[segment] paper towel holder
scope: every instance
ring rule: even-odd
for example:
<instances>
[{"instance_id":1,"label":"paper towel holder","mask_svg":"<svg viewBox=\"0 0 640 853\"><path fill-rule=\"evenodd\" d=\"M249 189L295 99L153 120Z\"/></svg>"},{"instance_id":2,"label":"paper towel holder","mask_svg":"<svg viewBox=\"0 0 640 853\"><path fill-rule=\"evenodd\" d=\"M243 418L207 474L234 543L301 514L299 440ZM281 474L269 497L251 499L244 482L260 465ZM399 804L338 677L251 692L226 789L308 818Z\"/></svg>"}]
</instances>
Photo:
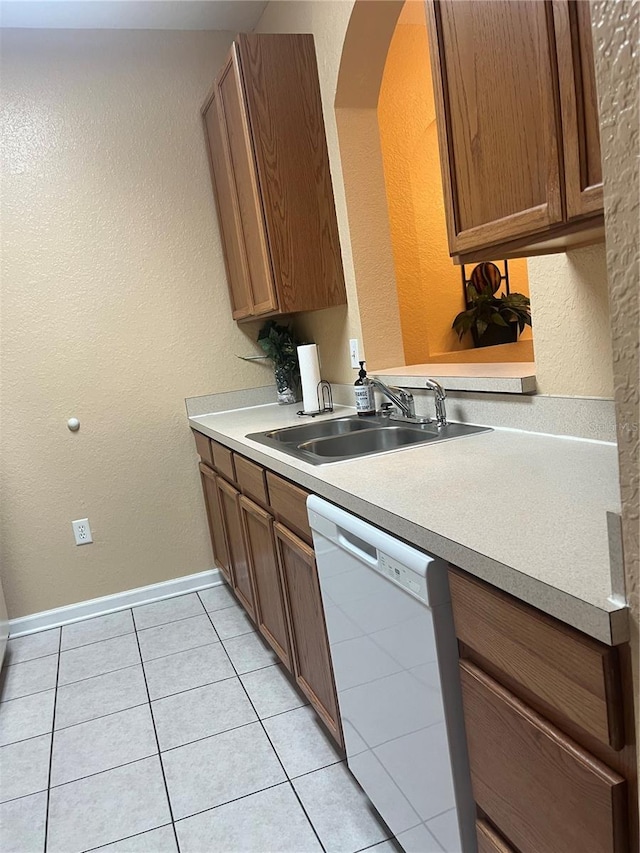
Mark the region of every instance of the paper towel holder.
<instances>
[{"instance_id":1,"label":"paper towel holder","mask_svg":"<svg viewBox=\"0 0 640 853\"><path fill-rule=\"evenodd\" d=\"M307 416L314 417L321 414L334 412L331 386L329 382L322 380L317 384L317 391L318 409L314 411L307 411L301 410L296 413L300 416Z\"/></svg>"}]
</instances>

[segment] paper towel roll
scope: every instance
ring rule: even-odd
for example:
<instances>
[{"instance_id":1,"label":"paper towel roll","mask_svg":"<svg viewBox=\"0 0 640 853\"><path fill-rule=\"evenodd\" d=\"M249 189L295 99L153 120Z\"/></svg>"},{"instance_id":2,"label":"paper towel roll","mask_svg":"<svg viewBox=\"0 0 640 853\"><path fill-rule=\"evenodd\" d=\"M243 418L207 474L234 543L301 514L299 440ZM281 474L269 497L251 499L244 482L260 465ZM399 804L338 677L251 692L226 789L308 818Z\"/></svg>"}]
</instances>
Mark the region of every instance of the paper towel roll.
<instances>
[{"instance_id":1,"label":"paper towel roll","mask_svg":"<svg viewBox=\"0 0 640 853\"><path fill-rule=\"evenodd\" d=\"M297 347L298 358L299 362L302 388L303 404L303 410L306 412L317 412L319 408L317 388L319 382L321 381L320 374L317 345L312 344Z\"/></svg>"}]
</instances>

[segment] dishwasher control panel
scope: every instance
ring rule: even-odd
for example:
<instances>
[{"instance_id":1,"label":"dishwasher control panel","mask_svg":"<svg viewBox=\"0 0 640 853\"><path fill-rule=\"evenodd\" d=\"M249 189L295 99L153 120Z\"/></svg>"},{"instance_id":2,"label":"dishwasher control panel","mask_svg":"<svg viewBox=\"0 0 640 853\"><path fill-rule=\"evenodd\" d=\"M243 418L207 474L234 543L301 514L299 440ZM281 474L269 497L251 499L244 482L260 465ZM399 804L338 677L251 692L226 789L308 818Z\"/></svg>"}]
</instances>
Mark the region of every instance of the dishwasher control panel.
<instances>
[{"instance_id":1,"label":"dishwasher control panel","mask_svg":"<svg viewBox=\"0 0 640 853\"><path fill-rule=\"evenodd\" d=\"M398 561L378 550L378 570L399 586L403 587L417 597L426 602L427 600L426 578L415 573Z\"/></svg>"}]
</instances>

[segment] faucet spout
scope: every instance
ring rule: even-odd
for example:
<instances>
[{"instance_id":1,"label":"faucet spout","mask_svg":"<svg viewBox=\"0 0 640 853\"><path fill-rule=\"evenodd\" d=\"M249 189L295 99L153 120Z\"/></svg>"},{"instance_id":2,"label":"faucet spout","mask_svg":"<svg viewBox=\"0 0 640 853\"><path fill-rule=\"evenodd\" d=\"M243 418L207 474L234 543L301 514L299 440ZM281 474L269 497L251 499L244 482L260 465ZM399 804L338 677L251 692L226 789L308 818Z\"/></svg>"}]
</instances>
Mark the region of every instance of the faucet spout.
<instances>
[{"instance_id":1,"label":"faucet spout","mask_svg":"<svg viewBox=\"0 0 640 853\"><path fill-rule=\"evenodd\" d=\"M370 378L371 384L396 405L404 417L409 418L415 418L415 405L413 396L409 391L393 386L388 386L377 378Z\"/></svg>"},{"instance_id":2,"label":"faucet spout","mask_svg":"<svg viewBox=\"0 0 640 853\"><path fill-rule=\"evenodd\" d=\"M441 384L432 378L427 378L425 382L426 388L434 391L435 401L436 422L437 426L447 426L446 406L445 402L446 396L445 390Z\"/></svg>"}]
</instances>

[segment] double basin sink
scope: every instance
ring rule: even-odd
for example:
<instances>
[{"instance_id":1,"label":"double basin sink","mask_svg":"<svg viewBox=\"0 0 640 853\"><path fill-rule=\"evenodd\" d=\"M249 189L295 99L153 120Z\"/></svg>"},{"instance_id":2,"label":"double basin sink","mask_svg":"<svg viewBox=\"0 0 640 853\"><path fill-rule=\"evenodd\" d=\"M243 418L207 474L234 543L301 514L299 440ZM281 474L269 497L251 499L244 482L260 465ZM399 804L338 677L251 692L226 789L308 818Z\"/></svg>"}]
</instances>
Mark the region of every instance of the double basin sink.
<instances>
[{"instance_id":1,"label":"double basin sink","mask_svg":"<svg viewBox=\"0 0 640 853\"><path fill-rule=\"evenodd\" d=\"M356 415L264 432L249 434L247 438L316 465L347 460L363 456L396 450L413 446L444 441L491 430L489 428L466 424L454 423L438 426L434 423L417 423L394 420L388 417L360 417Z\"/></svg>"}]
</instances>

